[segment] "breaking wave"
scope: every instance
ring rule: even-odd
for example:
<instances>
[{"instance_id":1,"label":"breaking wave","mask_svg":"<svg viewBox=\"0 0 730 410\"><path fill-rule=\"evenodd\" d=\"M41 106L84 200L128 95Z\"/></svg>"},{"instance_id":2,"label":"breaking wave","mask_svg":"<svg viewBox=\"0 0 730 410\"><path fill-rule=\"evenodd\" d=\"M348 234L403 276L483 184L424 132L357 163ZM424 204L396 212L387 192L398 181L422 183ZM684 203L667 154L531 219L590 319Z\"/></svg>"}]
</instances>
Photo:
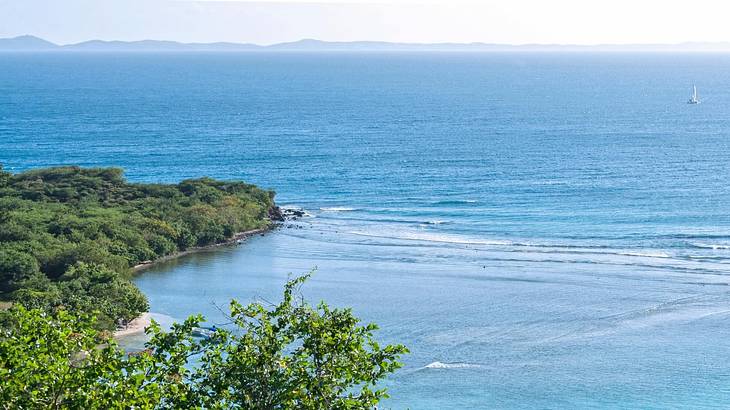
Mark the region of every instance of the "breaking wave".
<instances>
[{"instance_id":1,"label":"breaking wave","mask_svg":"<svg viewBox=\"0 0 730 410\"><path fill-rule=\"evenodd\" d=\"M478 368L482 367L481 365L468 363L446 363L435 361L423 367L425 369L459 369L474 368Z\"/></svg>"},{"instance_id":2,"label":"breaking wave","mask_svg":"<svg viewBox=\"0 0 730 410\"><path fill-rule=\"evenodd\" d=\"M374 233L371 233L359 231L351 231L350 234L361 236L397 240L406 240L430 242L469 245L512 245L515 243L508 241L471 239L448 235L444 235L420 233L404 233L400 235L395 235L391 236Z\"/></svg>"},{"instance_id":3,"label":"breaking wave","mask_svg":"<svg viewBox=\"0 0 730 410\"><path fill-rule=\"evenodd\" d=\"M730 245L726 244L713 244L694 242L696 243L691 243L690 245L696 248L705 249L722 250L726 250L730 249Z\"/></svg>"},{"instance_id":4,"label":"breaking wave","mask_svg":"<svg viewBox=\"0 0 730 410\"><path fill-rule=\"evenodd\" d=\"M332 212L345 212L356 211L357 209L358 208L346 207L321 207L320 209L321 211Z\"/></svg>"},{"instance_id":5,"label":"breaking wave","mask_svg":"<svg viewBox=\"0 0 730 410\"><path fill-rule=\"evenodd\" d=\"M433 220L431 221L427 221L423 222L423 224L428 225L440 225L449 223L449 221L441 220Z\"/></svg>"},{"instance_id":6,"label":"breaking wave","mask_svg":"<svg viewBox=\"0 0 730 410\"><path fill-rule=\"evenodd\" d=\"M457 200L445 200L435 201L430 204L435 205L461 205L474 204L478 202L477 200L473 200L469 199L460 200L456 199Z\"/></svg>"},{"instance_id":7,"label":"breaking wave","mask_svg":"<svg viewBox=\"0 0 730 410\"><path fill-rule=\"evenodd\" d=\"M661 252L616 252L615 254L619 255L628 256L640 257L659 258L671 258L671 255Z\"/></svg>"}]
</instances>

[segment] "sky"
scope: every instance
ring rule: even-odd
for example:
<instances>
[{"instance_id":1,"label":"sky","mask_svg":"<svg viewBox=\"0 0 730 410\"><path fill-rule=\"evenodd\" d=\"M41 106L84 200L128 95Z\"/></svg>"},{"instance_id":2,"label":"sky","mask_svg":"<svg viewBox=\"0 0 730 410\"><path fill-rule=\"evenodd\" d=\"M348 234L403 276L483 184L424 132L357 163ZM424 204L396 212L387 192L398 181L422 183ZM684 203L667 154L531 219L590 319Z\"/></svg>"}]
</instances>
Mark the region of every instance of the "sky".
<instances>
[{"instance_id":1,"label":"sky","mask_svg":"<svg viewBox=\"0 0 730 410\"><path fill-rule=\"evenodd\" d=\"M730 1L706 0L422 0L282 0L255 1L234 0L0 0L0 38L31 34L61 44L73 43L92 39L113 40L138 40L147 39L204 42L224 41L269 44L310 38L332 41L368 40L423 43L442 42L478 42L508 44L632 44L730 41Z\"/></svg>"}]
</instances>

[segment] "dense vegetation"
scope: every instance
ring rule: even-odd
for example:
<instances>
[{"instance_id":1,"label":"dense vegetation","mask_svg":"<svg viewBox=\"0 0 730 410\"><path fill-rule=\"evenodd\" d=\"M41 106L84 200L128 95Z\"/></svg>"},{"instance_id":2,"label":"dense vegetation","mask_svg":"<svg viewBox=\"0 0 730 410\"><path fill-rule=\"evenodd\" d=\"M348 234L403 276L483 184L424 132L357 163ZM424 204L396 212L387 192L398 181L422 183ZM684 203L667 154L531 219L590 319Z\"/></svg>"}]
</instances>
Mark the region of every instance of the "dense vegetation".
<instances>
[{"instance_id":1,"label":"dense vegetation","mask_svg":"<svg viewBox=\"0 0 730 410\"><path fill-rule=\"evenodd\" d=\"M117 322L130 320L148 309L146 298L129 280L131 266L190 248L224 242L239 232L268 226L270 213L274 210L273 193L242 182L224 182L206 178L186 180L176 184L136 184L125 182L121 168L92 169L65 167L35 170L16 174L4 172L0 164L0 300L50 312L62 307L73 313L94 313L98 319L97 326L110 329Z\"/></svg>"},{"instance_id":2,"label":"dense vegetation","mask_svg":"<svg viewBox=\"0 0 730 410\"><path fill-rule=\"evenodd\" d=\"M401 366L397 359L408 350L400 345L379 346L372 338L375 325L362 326L349 309L332 309L322 302L315 308L302 301L295 292L307 276L288 282L281 303L269 307L256 303L244 306L234 301L231 305L232 330L218 330L208 339L195 339L190 334L202 318L195 316L165 332L155 325L147 331L151 338L144 353L127 356L95 329L94 321L88 317L74 318L63 309L51 314L16 306L11 310L7 329L0 331L0 409L70 408L75 409L183 409L198 408L243 409L372 409L386 394L378 382ZM189 366L192 357L197 366Z\"/></svg>"}]
</instances>

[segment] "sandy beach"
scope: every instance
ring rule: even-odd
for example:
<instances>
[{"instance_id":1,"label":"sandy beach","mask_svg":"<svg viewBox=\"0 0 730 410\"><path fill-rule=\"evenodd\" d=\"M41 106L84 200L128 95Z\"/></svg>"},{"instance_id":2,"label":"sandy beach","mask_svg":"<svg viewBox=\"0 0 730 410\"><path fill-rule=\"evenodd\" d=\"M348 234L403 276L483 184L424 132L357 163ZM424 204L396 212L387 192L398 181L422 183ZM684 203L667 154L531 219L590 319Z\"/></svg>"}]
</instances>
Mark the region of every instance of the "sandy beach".
<instances>
[{"instance_id":1,"label":"sandy beach","mask_svg":"<svg viewBox=\"0 0 730 410\"><path fill-rule=\"evenodd\" d=\"M147 312L141 315L130 322L125 328L118 330L114 332L114 338L118 338L135 334L142 333L151 323L151 314Z\"/></svg>"}]
</instances>

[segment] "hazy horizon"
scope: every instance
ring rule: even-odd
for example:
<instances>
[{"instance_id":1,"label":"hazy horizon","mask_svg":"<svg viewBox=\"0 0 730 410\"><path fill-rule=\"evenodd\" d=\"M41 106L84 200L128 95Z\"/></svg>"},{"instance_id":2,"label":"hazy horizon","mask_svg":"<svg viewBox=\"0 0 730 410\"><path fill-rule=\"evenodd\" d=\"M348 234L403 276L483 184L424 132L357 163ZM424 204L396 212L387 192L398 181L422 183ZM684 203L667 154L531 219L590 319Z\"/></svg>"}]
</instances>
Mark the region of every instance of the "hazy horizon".
<instances>
[{"instance_id":1,"label":"hazy horizon","mask_svg":"<svg viewBox=\"0 0 730 410\"><path fill-rule=\"evenodd\" d=\"M517 47L529 46L564 47L619 47L624 46L628 47L637 46L678 46L730 44L730 40L726 41L692 41L668 43L594 43L590 44L570 43L493 43L477 41L471 42L400 42L380 40L364 39L343 41L304 37L294 40L267 44L242 41L229 41L217 40L202 42L190 42L180 41L164 38L144 38L136 40L105 39L95 38L90 38L76 42L68 43L58 43L32 33L27 33L9 37L0 37L0 41L30 37L46 41L61 47L70 46L97 41L110 43L115 42L129 43L144 42L168 42L186 45L201 45L221 43L267 47L290 43L297 43L309 41L327 43L378 43L398 45L411 45L416 46L425 45L475 45Z\"/></svg>"},{"instance_id":2,"label":"hazy horizon","mask_svg":"<svg viewBox=\"0 0 730 410\"><path fill-rule=\"evenodd\" d=\"M548 4L526 0L511 1L431 0L331 0L314 2L305 0L265 1L112 0L101 2L89 0L29 0L23 2L0 0L0 37L7 38L30 34L58 44L71 44L93 39L131 41L150 39L190 43L231 42L264 45L308 39L343 42L358 41L380 41L402 43L482 43L512 45L533 44L601 45L658 44L677 44L697 42L730 42L730 28L724 21L730 6L718 1L703 0L692 3L617 0L612 2L583 2L576 0L557 0Z\"/></svg>"}]
</instances>

